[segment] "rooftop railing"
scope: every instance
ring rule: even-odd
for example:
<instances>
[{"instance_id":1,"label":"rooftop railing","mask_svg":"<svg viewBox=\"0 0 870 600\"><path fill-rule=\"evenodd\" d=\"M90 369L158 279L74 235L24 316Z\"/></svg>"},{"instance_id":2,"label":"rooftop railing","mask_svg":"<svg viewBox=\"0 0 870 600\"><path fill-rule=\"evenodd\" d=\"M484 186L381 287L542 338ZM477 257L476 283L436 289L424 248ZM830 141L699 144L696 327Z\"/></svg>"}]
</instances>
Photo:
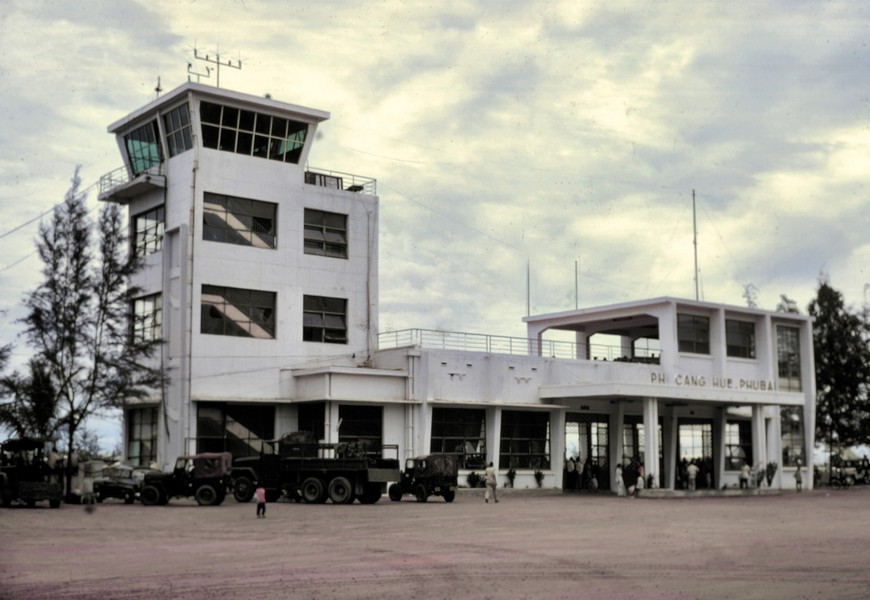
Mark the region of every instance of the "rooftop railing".
<instances>
[{"instance_id":1,"label":"rooftop railing","mask_svg":"<svg viewBox=\"0 0 870 600\"><path fill-rule=\"evenodd\" d=\"M623 362L658 363L660 354L657 350L637 349L629 357L621 346L598 344L590 344L588 354L585 344L554 340L538 340L526 338L420 329L407 329L395 331L379 333L378 339L379 349L387 349L411 346L434 349L467 351L524 356L540 356L566 359L597 360Z\"/></svg>"},{"instance_id":2,"label":"rooftop railing","mask_svg":"<svg viewBox=\"0 0 870 600\"><path fill-rule=\"evenodd\" d=\"M377 195L377 183L376 179L371 178L338 171L310 168L306 168L305 177L305 183L333 189L337 189L370 195Z\"/></svg>"}]
</instances>

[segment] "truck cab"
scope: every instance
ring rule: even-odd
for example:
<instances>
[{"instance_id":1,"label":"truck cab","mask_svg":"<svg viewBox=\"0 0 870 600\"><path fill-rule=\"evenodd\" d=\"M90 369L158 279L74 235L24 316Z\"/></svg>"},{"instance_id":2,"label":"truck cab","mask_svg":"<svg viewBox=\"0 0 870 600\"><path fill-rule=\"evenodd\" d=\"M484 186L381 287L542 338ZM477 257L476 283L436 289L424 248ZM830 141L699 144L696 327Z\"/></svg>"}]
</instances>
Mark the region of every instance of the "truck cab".
<instances>
[{"instance_id":1,"label":"truck cab","mask_svg":"<svg viewBox=\"0 0 870 600\"><path fill-rule=\"evenodd\" d=\"M205 453L179 457L171 473L160 472L146 474L140 493L140 499L144 505L166 504L172 497L194 497L200 506L220 505L231 487L230 471L231 473L232 456L228 451L220 453Z\"/></svg>"},{"instance_id":2,"label":"truck cab","mask_svg":"<svg viewBox=\"0 0 870 600\"><path fill-rule=\"evenodd\" d=\"M389 498L394 501L401 501L403 494L413 494L418 502L426 502L431 495L442 496L447 503L454 501L458 482L458 461L456 456L448 454L433 454L407 459L399 482L392 484L389 489Z\"/></svg>"}]
</instances>

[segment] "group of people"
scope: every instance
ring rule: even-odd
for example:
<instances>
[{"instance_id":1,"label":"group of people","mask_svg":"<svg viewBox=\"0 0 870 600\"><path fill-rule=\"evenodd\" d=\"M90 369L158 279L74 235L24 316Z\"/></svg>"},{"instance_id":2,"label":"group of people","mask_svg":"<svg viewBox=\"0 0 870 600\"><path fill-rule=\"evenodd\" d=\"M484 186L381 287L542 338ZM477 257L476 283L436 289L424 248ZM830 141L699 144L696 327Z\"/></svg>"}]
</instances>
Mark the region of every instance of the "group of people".
<instances>
[{"instance_id":1,"label":"group of people","mask_svg":"<svg viewBox=\"0 0 870 600\"><path fill-rule=\"evenodd\" d=\"M615 474L617 487L617 496L623 496L636 497L639 491L649 487L655 487L655 479L654 474L646 475L644 465L638 461L631 461L625 468L621 464L616 466Z\"/></svg>"},{"instance_id":2,"label":"group of people","mask_svg":"<svg viewBox=\"0 0 870 600\"><path fill-rule=\"evenodd\" d=\"M598 470L598 466L592 462L591 458L587 458L585 462L581 461L580 456L568 458L565 463L565 471L564 476L563 489L585 489L594 490L598 488L599 483Z\"/></svg>"}]
</instances>

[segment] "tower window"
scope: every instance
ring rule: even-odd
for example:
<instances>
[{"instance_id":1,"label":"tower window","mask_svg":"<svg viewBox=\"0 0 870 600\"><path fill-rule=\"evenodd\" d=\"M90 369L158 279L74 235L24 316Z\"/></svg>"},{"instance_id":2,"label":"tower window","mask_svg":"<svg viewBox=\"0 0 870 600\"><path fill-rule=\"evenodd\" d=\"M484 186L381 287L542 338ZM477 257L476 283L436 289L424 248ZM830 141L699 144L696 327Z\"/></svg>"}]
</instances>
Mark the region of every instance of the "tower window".
<instances>
[{"instance_id":1,"label":"tower window","mask_svg":"<svg viewBox=\"0 0 870 600\"><path fill-rule=\"evenodd\" d=\"M299 164L309 125L305 123L252 111L202 101L200 105L203 147L290 163Z\"/></svg>"},{"instance_id":2,"label":"tower window","mask_svg":"<svg viewBox=\"0 0 870 600\"><path fill-rule=\"evenodd\" d=\"M347 215L334 213L311 209L304 209L304 250L305 254L342 258L347 258Z\"/></svg>"},{"instance_id":3,"label":"tower window","mask_svg":"<svg viewBox=\"0 0 870 600\"><path fill-rule=\"evenodd\" d=\"M126 135L124 139L130 165L133 175L138 175L159 164L162 160L162 155L158 141L157 126L157 120L149 122Z\"/></svg>"},{"instance_id":4,"label":"tower window","mask_svg":"<svg viewBox=\"0 0 870 600\"><path fill-rule=\"evenodd\" d=\"M312 296L305 295L303 301L303 341L342 344L347 344L347 299Z\"/></svg>"}]
</instances>

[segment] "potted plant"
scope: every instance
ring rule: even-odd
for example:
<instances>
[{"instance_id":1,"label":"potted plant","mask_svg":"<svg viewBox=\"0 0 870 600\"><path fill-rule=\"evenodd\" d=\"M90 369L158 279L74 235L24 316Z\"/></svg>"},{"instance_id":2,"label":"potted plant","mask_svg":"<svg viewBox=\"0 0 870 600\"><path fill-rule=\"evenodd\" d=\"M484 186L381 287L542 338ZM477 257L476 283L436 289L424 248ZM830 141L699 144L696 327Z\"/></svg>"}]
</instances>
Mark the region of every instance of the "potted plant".
<instances>
[{"instance_id":1,"label":"potted plant","mask_svg":"<svg viewBox=\"0 0 870 600\"><path fill-rule=\"evenodd\" d=\"M471 471L467 476L467 483L469 488L475 488L479 487L481 480L481 476L474 471Z\"/></svg>"},{"instance_id":2,"label":"potted plant","mask_svg":"<svg viewBox=\"0 0 870 600\"><path fill-rule=\"evenodd\" d=\"M768 487L770 487L773 479L776 473L778 466L777 462L772 461L767 463L766 468L765 474Z\"/></svg>"},{"instance_id":3,"label":"potted plant","mask_svg":"<svg viewBox=\"0 0 870 600\"><path fill-rule=\"evenodd\" d=\"M534 475L535 480L539 488L542 487L544 476L543 472L540 470L535 470Z\"/></svg>"},{"instance_id":4,"label":"potted plant","mask_svg":"<svg viewBox=\"0 0 870 600\"><path fill-rule=\"evenodd\" d=\"M509 483L510 488L514 488L514 484L516 475L516 471L512 466L508 471L506 475Z\"/></svg>"}]
</instances>

